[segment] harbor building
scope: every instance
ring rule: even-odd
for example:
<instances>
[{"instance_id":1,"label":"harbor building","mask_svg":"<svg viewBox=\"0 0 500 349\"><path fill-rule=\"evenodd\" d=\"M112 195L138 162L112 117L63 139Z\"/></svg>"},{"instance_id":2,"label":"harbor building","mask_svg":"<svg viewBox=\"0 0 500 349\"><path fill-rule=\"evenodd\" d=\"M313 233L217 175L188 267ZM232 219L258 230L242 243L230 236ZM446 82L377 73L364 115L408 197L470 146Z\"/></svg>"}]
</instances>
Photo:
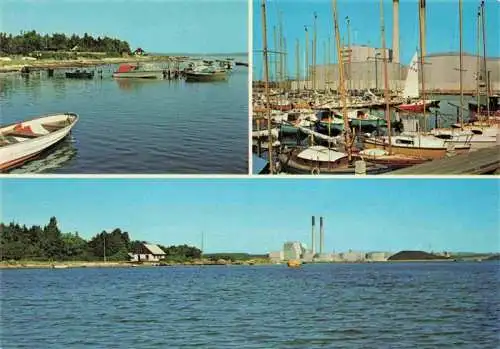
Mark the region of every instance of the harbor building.
<instances>
[{"instance_id":1,"label":"harbor building","mask_svg":"<svg viewBox=\"0 0 500 349\"><path fill-rule=\"evenodd\" d=\"M268 257L272 263L279 263L284 260L284 251L273 251L275 252L270 252L268 255Z\"/></svg>"},{"instance_id":2,"label":"harbor building","mask_svg":"<svg viewBox=\"0 0 500 349\"><path fill-rule=\"evenodd\" d=\"M366 261L366 253L362 252L360 252L349 250L351 251L346 252L341 254L341 257L342 261L347 262L362 262Z\"/></svg>"},{"instance_id":3,"label":"harbor building","mask_svg":"<svg viewBox=\"0 0 500 349\"><path fill-rule=\"evenodd\" d=\"M380 262L387 261L388 255L387 257L385 252L371 252L366 255L367 260L375 262Z\"/></svg>"}]
</instances>

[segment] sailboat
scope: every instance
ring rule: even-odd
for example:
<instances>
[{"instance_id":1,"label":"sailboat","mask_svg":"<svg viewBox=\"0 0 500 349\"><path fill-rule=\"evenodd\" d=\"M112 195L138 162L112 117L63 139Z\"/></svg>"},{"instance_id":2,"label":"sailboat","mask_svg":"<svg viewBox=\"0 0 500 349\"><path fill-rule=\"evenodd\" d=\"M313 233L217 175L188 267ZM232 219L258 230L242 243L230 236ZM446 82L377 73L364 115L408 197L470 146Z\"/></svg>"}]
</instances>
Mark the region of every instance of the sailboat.
<instances>
[{"instance_id":1,"label":"sailboat","mask_svg":"<svg viewBox=\"0 0 500 349\"><path fill-rule=\"evenodd\" d=\"M403 93L403 97L407 102L396 107L400 110L403 111L418 113L424 113L424 107L428 111L432 107L438 107L440 100L426 100L420 99L419 87L418 86L419 65L418 52L415 53L410 64L405 82Z\"/></svg>"},{"instance_id":2,"label":"sailboat","mask_svg":"<svg viewBox=\"0 0 500 349\"><path fill-rule=\"evenodd\" d=\"M500 130L498 127L486 125L486 127L482 127L474 124L465 126L463 120L464 103L463 98L463 49L462 44L463 40L462 21L462 0L459 0L459 20L460 42L460 65L459 69L460 73L460 104L459 108L460 114L460 123L453 125L451 129L432 129L430 133L439 138L444 139L453 144L458 145L470 142L471 150L475 150L495 146L500 135Z\"/></svg>"},{"instance_id":3,"label":"sailboat","mask_svg":"<svg viewBox=\"0 0 500 349\"><path fill-rule=\"evenodd\" d=\"M388 91L387 60L384 58L385 101L386 99L386 115L388 126L388 135L380 137L371 137L364 140L365 151L359 154L374 162L378 160L384 163L394 162L395 166L402 165L421 162L428 160L444 158L453 145L447 143L447 140L438 138L431 135L425 135L420 132L397 135L391 135L390 112L388 96ZM412 60L412 69L407 73L415 76L418 83L418 70L417 58L414 56ZM455 145L453 151L458 154L468 152L471 144ZM408 89L405 87L406 93L414 93L418 88L418 86L407 85ZM382 45L385 53L385 41L384 26L382 23ZM426 101L422 100L422 111L425 112ZM386 151L384 152L369 151L369 149L380 149ZM383 11L381 2L381 17L383 23ZM394 155L393 159L387 158ZM422 29L420 33L422 40ZM405 159L403 157L412 157Z\"/></svg>"}]
</instances>

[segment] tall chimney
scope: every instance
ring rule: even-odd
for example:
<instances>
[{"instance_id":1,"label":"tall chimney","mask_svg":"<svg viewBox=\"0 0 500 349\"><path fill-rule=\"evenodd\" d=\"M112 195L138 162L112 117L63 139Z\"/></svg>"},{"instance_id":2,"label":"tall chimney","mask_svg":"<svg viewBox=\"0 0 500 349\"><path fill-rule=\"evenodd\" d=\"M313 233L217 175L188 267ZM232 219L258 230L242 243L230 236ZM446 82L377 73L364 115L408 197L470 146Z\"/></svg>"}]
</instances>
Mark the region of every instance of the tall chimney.
<instances>
[{"instance_id":1,"label":"tall chimney","mask_svg":"<svg viewBox=\"0 0 500 349\"><path fill-rule=\"evenodd\" d=\"M400 61L399 44L399 0L393 0L393 36L392 40L393 58L393 62L395 63L399 63Z\"/></svg>"},{"instance_id":2,"label":"tall chimney","mask_svg":"<svg viewBox=\"0 0 500 349\"><path fill-rule=\"evenodd\" d=\"M312 242L311 249L313 256L316 253L315 248L315 216L312 216Z\"/></svg>"},{"instance_id":3,"label":"tall chimney","mask_svg":"<svg viewBox=\"0 0 500 349\"><path fill-rule=\"evenodd\" d=\"M323 254L324 250L323 251L324 245L324 230L323 221L323 217L320 217L320 254Z\"/></svg>"},{"instance_id":4,"label":"tall chimney","mask_svg":"<svg viewBox=\"0 0 500 349\"><path fill-rule=\"evenodd\" d=\"M420 29L422 37L421 57L425 57L426 55L426 1L424 0L419 0L419 4L420 4L419 8L420 14Z\"/></svg>"}]
</instances>

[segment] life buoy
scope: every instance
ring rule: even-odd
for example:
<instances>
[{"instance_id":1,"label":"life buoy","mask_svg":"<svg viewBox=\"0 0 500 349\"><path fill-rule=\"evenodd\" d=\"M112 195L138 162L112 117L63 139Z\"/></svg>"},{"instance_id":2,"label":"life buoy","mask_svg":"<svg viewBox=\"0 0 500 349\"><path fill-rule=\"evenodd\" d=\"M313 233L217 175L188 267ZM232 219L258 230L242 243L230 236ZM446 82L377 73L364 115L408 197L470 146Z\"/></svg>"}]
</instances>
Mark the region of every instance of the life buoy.
<instances>
[{"instance_id":1,"label":"life buoy","mask_svg":"<svg viewBox=\"0 0 500 349\"><path fill-rule=\"evenodd\" d=\"M316 167L312 169L311 174L314 175L319 175L320 173L320 171L318 167Z\"/></svg>"}]
</instances>

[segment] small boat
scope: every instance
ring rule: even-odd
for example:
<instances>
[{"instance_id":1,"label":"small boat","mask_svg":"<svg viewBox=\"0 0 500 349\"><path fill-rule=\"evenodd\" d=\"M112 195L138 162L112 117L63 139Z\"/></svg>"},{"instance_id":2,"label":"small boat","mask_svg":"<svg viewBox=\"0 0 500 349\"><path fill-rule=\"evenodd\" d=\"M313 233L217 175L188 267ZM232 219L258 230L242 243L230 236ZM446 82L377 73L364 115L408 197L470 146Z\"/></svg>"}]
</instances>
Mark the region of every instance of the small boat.
<instances>
[{"instance_id":1,"label":"small boat","mask_svg":"<svg viewBox=\"0 0 500 349\"><path fill-rule=\"evenodd\" d=\"M353 163L357 160L364 160L359 156L352 154L352 163L349 163L348 155L342 152L335 151L323 146L314 146L304 149L299 149L293 150L288 154L284 152L280 155L280 160L283 164L285 172L296 174L309 174L318 175L323 174L336 175L350 175L356 173L356 168ZM374 164L366 162L366 174L373 174L387 172L387 166Z\"/></svg>"},{"instance_id":2,"label":"small boat","mask_svg":"<svg viewBox=\"0 0 500 349\"><path fill-rule=\"evenodd\" d=\"M67 136L78 120L78 115L73 113L64 113L44 116L19 123L0 127L0 171L4 172L19 166L33 159L45 150L59 142Z\"/></svg>"},{"instance_id":3,"label":"small boat","mask_svg":"<svg viewBox=\"0 0 500 349\"><path fill-rule=\"evenodd\" d=\"M417 134L403 134L391 137L391 149L393 154L399 154L407 156L414 156L426 159L440 159L445 157L450 149L453 148L453 151L457 154L461 154L469 152L471 146L469 143L455 144L447 140L436 137L432 135ZM364 140L364 145L365 149L371 149L376 148L386 150L389 148L389 136L383 136L381 137L371 137Z\"/></svg>"},{"instance_id":4,"label":"small boat","mask_svg":"<svg viewBox=\"0 0 500 349\"><path fill-rule=\"evenodd\" d=\"M352 127L370 127L374 128L381 127L386 127L388 122L384 119L377 116L372 115L362 110L356 110L348 114L349 121Z\"/></svg>"},{"instance_id":5,"label":"small boat","mask_svg":"<svg viewBox=\"0 0 500 349\"><path fill-rule=\"evenodd\" d=\"M452 129L434 129L430 131L431 134L438 138L445 140L450 143L457 145L464 144L471 144L471 150L476 150L495 146L497 143L497 138L500 137L500 128L492 126L483 127L483 128L477 126L465 125L461 130L459 125L452 125Z\"/></svg>"},{"instance_id":6,"label":"small boat","mask_svg":"<svg viewBox=\"0 0 500 349\"><path fill-rule=\"evenodd\" d=\"M294 259L287 261L287 266L290 268L300 268L301 264L302 264L300 260Z\"/></svg>"},{"instance_id":7,"label":"small boat","mask_svg":"<svg viewBox=\"0 0 500 349\"><path fill-rule=\"evenodd\" d=\"M366 149L359 152L358 155L364 160L371 163L384 165L387 166L393 170L397 169L404 168L416 165L429 161L430 160L417 156L411 156L399 154L390 154L386 150L374 148L375 149Z\"/></svg>"},{"instance_id":8,"label":"small boat","mask_svg":"<svg viewBox=\"0 0 500 349\"><path fill-rule=\"evenodd\" d=\"M244 62L236 61L235 64L237 66L243 66L248 67L249 65L248 63Z\"/></svg>"},{"instance_id":9,"label":"small boat","mask_svg":"<svg viewBox=\"0 0 500 349\"><path fill-rule=\"evenodd\" d=\"M77 70L73 72L66 72L65 74L66 78L75 79L93 79L94 75L94 72L92 71L90 72Z\"/></svg>"},{"instance_id":10,"label":"small boat","mask_svg":"<svg viewBox=\"0 0 500 349\"><path fill-rule=\"evenodd\" d=\"M159 79L163 78L163 71L145 70L139 69L138 65L126 64L121 64L116 72L111 76L114 78L122 78L145 79Z\"/></svg>"},{"instance_id":11,"label":"small boat","mask_svg":"<svg viewBox=\"0 0 500 349\"><path fill-rule=\"evenodd\" d=\"M219 81L223 81L227 79L227 73L225 72L220 71L218 72L187 72L185 73L186 81L189 82L202 82Z\"/></svg>"}]
</instances>

